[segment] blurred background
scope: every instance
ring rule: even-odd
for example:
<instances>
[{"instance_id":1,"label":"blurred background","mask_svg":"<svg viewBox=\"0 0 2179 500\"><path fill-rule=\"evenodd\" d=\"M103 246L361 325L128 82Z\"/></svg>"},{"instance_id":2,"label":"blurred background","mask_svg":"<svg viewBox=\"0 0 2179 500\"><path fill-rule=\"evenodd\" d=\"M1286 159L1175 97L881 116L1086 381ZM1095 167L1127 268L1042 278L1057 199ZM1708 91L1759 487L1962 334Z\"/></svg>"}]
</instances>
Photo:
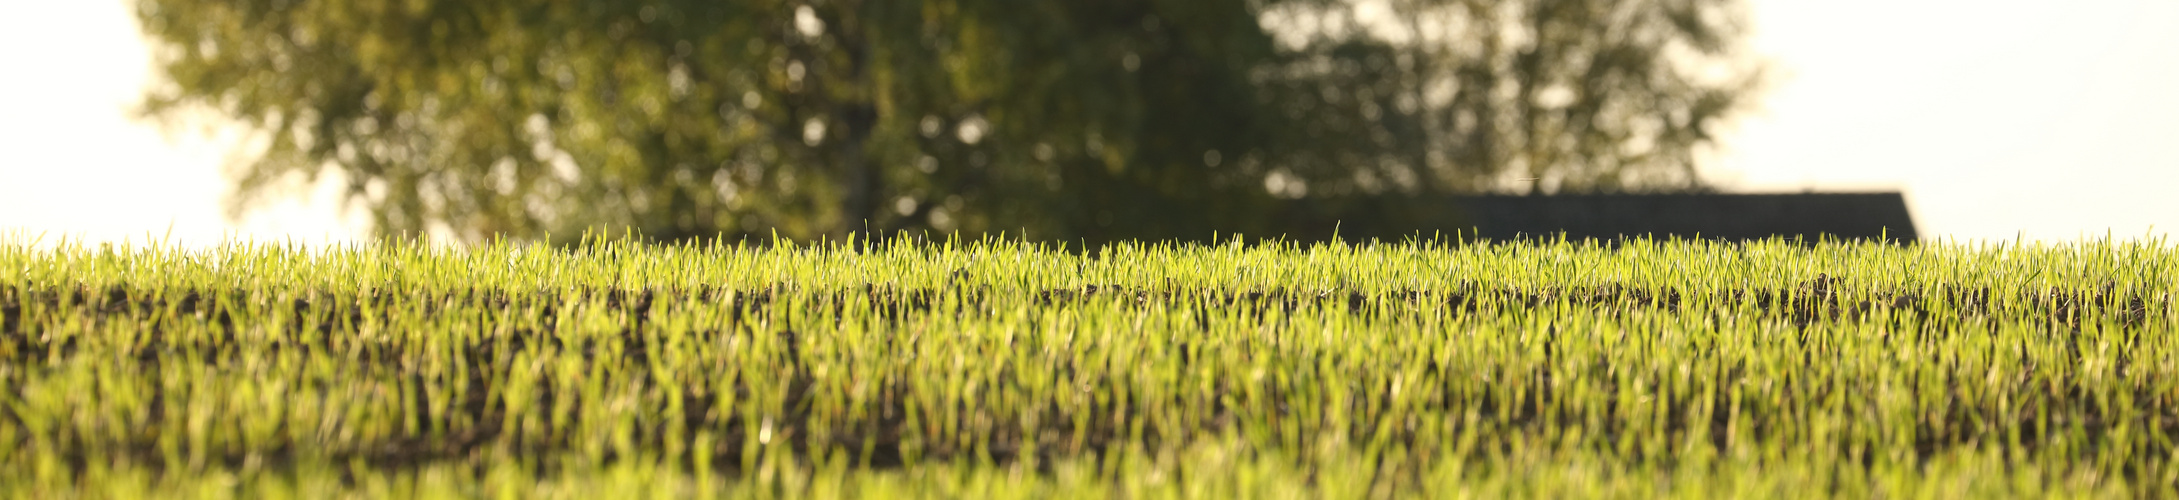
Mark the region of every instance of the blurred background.
<instances>
[{"instance_id":1,"label":"blurred background","mask_svg":"<svg viewBox=\"0 0 2179 500\"><path fill-rule=\"evenodd\" d=\"M1428 0L830 1L520 1L89 0L0 4L0 196L0 229L110 241L153 238L206 246L228 236L328 243L392 233L568 239L588 228L633 229L666 240L779 233L794 238L927 229L1088 241L1290 232L1295 221L1341 220L1353 232L1460 223L1430 200L1474 194L1903 191L1924 240L2169 236L2179 216L2179 3L2149 0L2027 1Z\"/></svg>"}]
</instances>

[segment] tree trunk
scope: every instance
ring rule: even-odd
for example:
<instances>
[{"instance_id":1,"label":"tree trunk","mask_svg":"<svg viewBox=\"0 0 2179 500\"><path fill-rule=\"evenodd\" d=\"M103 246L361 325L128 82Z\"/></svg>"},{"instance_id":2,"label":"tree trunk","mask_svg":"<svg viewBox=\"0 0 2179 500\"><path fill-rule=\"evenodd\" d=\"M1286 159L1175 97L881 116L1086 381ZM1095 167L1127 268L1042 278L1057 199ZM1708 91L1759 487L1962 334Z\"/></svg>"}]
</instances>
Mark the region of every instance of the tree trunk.
<instances>
[{"instance_id":1,"label":"tree trunk","mask_svg":"<svg viewBox=\"0 0 2179 500\"><path fill-rule=\"evenodd\" d=\"M856 240L863 241L871 237L870 218L874 215L880 188L882 174L871 164L865 152L865 145L869 139L876 121L876 112L868 103L855 103L845 107L836 120L844 130L840 137L839 163L842 169L843 193L841 201L841 236L857 235Z\"/></svg>"}]
</instances>

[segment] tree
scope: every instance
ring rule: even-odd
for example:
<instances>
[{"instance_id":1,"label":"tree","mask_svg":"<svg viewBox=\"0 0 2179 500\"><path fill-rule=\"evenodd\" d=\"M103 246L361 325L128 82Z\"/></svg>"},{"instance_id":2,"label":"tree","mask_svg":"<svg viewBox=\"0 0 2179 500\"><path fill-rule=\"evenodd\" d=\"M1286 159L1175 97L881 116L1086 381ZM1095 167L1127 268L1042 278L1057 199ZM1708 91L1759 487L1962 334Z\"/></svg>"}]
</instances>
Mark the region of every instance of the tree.
<instances>
[{"instance_id":1,"label":"tree","mask_svg":"<svg viewBox=\"0 0 2179 500\"><path fill-rule=\"evenodd\" d=\"M1490 190L1507 171L1548 178L1561 189L1622 189L1694 185L1688 152L1710 140L1705 127L1735 109L1740 86L1694 82L1677 62L1730 56L1729 3L1719 0L1461 2L1414 0L1392 2L1419 36L1393 37L1399 27L1351 15L1360 5L1325 1L1176 0L662 1L410 0L141 0L138 13L170 84L148 93L144 108L153 117L206 107L262 132L264 147L239 168L238 207L270 193L284 179L339 172L381 233L439 231L474 240L496 234L570 237L590 228L632 227L665 240L779 233L795 238L920 228L1026 232L1030 237L1063 239L1202 238L1217 230L1277 234L1298 199L1329 213L1355 213L1349 205L1397 212L1403 205L1354 200ZM1313 29L1280 27L1281 20L1329 15Z\"/></svg>"},{"instance_id":2,"label":"tree","mask_svg":"<svg viewBox=\"0 0 2179 500\"><path fill-rule=\"evenodd\" d=\"M1696 152L1716 141L1712 130L1744 108L1761 84L1761 65L1740 54L1741 13L1738 2L1711 0L1388 0L1381 2L1318 1L1281 4L1265 20L1283 34L1299 67L1319 74L1293 79L1298 94L1320 93L1329 107L1343 99L1357 103L1341 115L1379 130L1377 141L1334 160L1356 168L1316 170L1338 176L1317 181L1351 185L1363 192L1391 191L1430 195L1502 191L1529 193L1705 189L1695 170Z\"/></svg>"}]
</instances>

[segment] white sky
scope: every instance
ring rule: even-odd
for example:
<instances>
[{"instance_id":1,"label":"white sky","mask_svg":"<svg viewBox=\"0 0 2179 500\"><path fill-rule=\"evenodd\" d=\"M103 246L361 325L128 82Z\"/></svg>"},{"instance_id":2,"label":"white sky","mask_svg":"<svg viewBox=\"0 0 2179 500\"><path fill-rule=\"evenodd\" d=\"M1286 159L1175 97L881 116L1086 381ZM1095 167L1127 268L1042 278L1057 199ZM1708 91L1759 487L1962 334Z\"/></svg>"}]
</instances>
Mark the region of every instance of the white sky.
<instances>
[{"instance_id":1,"label":"white sky","mask_svg":"<svg viewBox=\"0 0 2179 500\"><path fill-rule=\"evenodd\" d=\"M135 23L132 0L4 0L0 2L0 98L0 232L16 231L51 241L63 235L94 241L163 239L190 245L212 245L229 235L258 240L334 241L360 239L362 224L346 223L329 196L319 203L287 202L263 209L242 221L227 221L222 200L230 185L222 173L236 132L213 138L194 126L168 134L153 124L135 121L128 112L152 81L150 55Z\"/></svg>"},{"instance_id":2,"label":"white sky","mask_svg":"<svg viewBox=\"0 0 2179 500\"><path fill-rule=\"evenodd\" d=\"M1985 0L1753 0L1754 49L1772 60L1778 77L1761 110L1724 135L1726 147L1709 167L1710 178L1732 191L1902 190L1924 238L2074 240L2082 237L2172 235L2179 222L2179 108L2179 2L2164 0L1989 1ZM8 1L0 4L0 197L0 229L111 241L164 236L192 245L216 244L224 235L317 242L355 239L362 233L355 214L342 215L327 195L265 208L238 222L225 220L221 200L228 188L220 167L235 138L206 136L193 129L168 135L126 113L150 80L150 62L126 0Z\"/></svg>"},{"instance_id":3,"label":"white sky","mask_svg":"<svg viewBox=\"0 0 2179 500\"><path fill-rule=\"evenodd\" d=\"M2179 2L2158 0L1992 1L1986 0L1754 0L1754 49L1770 57L1784 74L1760 111L1727 136L1725 154L1713 166L1716 181L1745 190L1833 190L1878 188L1903 190L1923 238L2010 239L2016 235L2060 241L2103 236L2173 235L2179 225L2179 135Z\"/></svg>"}]
</instances>

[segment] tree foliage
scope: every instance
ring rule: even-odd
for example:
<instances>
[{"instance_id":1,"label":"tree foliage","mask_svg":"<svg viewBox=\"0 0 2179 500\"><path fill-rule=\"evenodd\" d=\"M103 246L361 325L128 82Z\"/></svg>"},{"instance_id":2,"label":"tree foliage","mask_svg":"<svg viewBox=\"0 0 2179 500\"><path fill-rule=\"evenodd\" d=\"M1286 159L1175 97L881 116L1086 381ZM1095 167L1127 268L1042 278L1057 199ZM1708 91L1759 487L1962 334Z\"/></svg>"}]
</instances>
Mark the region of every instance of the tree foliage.
<instances>
[{"instance_id":1,"label":"tree foliage","mask_svg":"<svg viewBox=\"0 0 2179 500\"><path fill-rule=\"evenodd\" d=\"M237 170L241 205L263 197L286 179L340 173L349 199L368 209L381 233L439 231L462 237L576 235L588 228L632 228L667 239L778 234L796 237L921 228L1024 232L1039 239L1202 238L1214 231L1278 233L1294 209L1354 215L1403 210L1400 198L1489 191L1621 190L1697 187L1692 154L1711 140L1710 127L1740 107L1752 74L1736 64L1735 4L1727 0L1390 0L1383 2L1237 0L612 1L608 0L140 0L138 11L169 83L146 95L146 113L166 117L202 107L249 125L266 139Z\"/></svg>"}]
</instances>

